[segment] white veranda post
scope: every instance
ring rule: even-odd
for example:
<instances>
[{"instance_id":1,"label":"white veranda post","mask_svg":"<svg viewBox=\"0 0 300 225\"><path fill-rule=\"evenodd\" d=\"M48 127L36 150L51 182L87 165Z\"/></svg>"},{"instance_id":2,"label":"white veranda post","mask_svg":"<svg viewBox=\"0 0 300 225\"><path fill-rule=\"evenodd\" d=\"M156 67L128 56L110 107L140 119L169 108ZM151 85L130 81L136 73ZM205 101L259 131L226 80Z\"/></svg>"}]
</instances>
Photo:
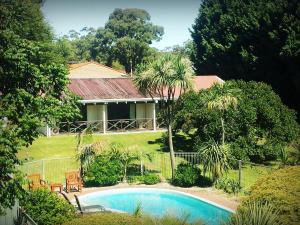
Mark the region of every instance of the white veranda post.
<instances>
[{"instance_id":1,"label":"white veranda post","mask_svg":"<svg viewBox=\"0 0 300 225\"><path fill-rule=\"evenodd\" d=\"M155 132L157 128L156 124L157 126L156 121L156 103L154 103L152 104L153 110L153 129Z\"/></svg>"},{"instance_id":2,"label":"white veranda post","mask_svg":"<svg viewBox=\"0 0 300 225\"><path fill-rule=\"evenodd\" d=\"M103 128L103 133L106 133L107 126L106 128L107 124L107 114L106 116L107 108L107 104L104 104L102 108L102 114Z\"/></svg>"}]
</instances>

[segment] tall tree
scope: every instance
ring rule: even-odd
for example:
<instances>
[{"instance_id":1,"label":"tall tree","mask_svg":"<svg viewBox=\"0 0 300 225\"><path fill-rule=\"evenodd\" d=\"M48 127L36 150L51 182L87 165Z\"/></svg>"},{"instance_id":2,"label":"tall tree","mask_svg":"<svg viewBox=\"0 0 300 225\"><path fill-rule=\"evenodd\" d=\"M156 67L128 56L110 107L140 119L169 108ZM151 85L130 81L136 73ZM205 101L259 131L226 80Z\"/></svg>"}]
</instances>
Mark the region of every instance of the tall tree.
<instances>
[{"instance_id":1,"label":"tall tree","mask_svg":"<svg viewBox=\"0 0 300 225\"><path fill-rule=\"evenodd\" d=\"M154 41L159 41L163 34L163 28L159 26L153 25L150 21L151 17L147 11L140 9L115 9L110 16L108 21L103 28L98 29L94 43L94 48L100 51L94 51L94 57L98 55L100 57L106 56L106 60L108 64L112 63L112 59L117 60L125 67L126 72L132 75L135 70L137 65L142 63L143 61L151 52L149 45Z\"/></svg>"},{"instance_id":2,"label":"tall tree","mask_svg":"<svg viewBox=\"0 0 300 225\"><path fill-rule=\"evenodd\" d=\"M261 81L271 84L274 89L282 98L284 103L293 108L300 111L300 103L299 99L300 93L300 4L299 0L253 0L249 1L231 0L226 1L220 0L203 0L199 10L199 14L195 21L191 32L195 47L195 51L192 55L192 60L196 69L198 74L218 74L224 79L239 79Z\"/></svg>"},{"instance_id":3,"label":"tall tree","mask_svg":"<svg viewBox=\"0 0 300 225\"><path fill-rule=\"evenodd\" d=\"M174 118L175 113L174 108L176 98L186 91L192 88L193 70L190 61L187 59L179 56L175 56L170 54L166 54L159 58L155 61L141 68L140 70L134 78L135 85L143 92L153 97L157 96L161 99L160 103L163 110L162 112L164 120L168 128L168 135L170 155L172 170L172 178L174 178L175 170L175 159L172 136L172 125Z\"/></svg>"},{"instance_id":4,"label":"tall tree","mask_svg":"<svg viewBox=\"0 0 300 225\"><path fill-rule=\"evenodd\" d=\"M7 15L1 19L0 32L0 147L0 213L3 213L4 208L12 206L16 197L22 192L22 186L15 166L19 163L16 155L21 146L27 146L31 144L34 139L38 137L37 128L43 125L43 122L51 123L63 118L70 119L77 115L79 111L76 106L76 98L70 94L66 88L68 82L67 73L67 69L53 49L52 35L48 25L44 22L42 14L40 10L40 5L34 0L17 0L7 1L5 0L0 2L0 15Z\"/></svg>"}]
</instances>

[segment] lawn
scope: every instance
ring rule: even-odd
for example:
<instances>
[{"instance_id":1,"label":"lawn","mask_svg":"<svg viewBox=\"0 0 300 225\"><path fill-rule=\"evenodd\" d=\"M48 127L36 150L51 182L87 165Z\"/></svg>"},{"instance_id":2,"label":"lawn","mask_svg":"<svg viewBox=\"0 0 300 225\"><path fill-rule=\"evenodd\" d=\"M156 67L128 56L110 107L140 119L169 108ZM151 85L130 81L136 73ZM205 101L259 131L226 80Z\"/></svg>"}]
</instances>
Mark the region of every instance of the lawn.
<instances>
[{"instance_id":1,"label":"lawn","mask_svg":"<svg viewBox=\"0 0 300 225\"><path fill-rule=\"evenodd\" d=\"M18 156L24 163L21 167L21 170L27 174L34 173L39 173L43 175L43 178L49 182L58 182L62 183L64 180L64 172L72 170L78 170L79 164L76 158L76 135L61 135L49 138L43 137L38 138L32 145L19 151ZM163 135L163 132L146 132L144 133L112 134L100 135L94 134L92 142L101 141L105 141L109 144L115 142L120 143L124 146L136 146L135 151L142 151L154 154L152 162L144 162L145 166L149 170L158 172L167 179L171 177L170 161L168 152L162 152L162 146L161 139ZM267 174L271 171L271 168L259 165L253 165L248 164L243 165L242 174L242 184L245 189L248 189L260 176ZM238 170L229 170L228 177L238 180ZM176 163L178 163L184 159L177 159L176 158Z\"/></svg>"}]
</instances>

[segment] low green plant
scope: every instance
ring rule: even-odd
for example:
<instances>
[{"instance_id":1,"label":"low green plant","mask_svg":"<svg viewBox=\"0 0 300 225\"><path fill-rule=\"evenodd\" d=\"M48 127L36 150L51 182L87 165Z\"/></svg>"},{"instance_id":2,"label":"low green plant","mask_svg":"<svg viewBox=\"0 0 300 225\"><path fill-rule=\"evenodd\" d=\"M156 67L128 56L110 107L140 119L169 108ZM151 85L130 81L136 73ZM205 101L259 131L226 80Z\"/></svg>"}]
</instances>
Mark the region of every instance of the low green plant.
<instances>
[{"instance_id":1,"label":"low green plant","mask_svg":"<svg viewBox=\"0 0 300 225\"><path fill-rule=\"evenodd\" d=\"M159 175L154 173L146 173L143 177L143 182L144 184L151 185L159 183L161 181Z\"/></svg>"},{"instance_id":2,"label":"low green plant","mask_svg":"<svg viewBox=\"0 0 300 225\"><path fill-rule=\"evenodd\" d=\"M51 192L47 189L37 189L33 191L29 191L27 196L21 203L25 210L27 214L31 216L36 223L40 225L54 225L63 223L75 217L75 210L73 206L69 204L63 199L57 196L55 193Z\"/></svg>"},{"instance_id":3,"label":"low green plant","mask_svg":"<svg viewBox=\"0 0 300 225\"><path fill-rule=\"evenodd\" d=\"M121 213L98 213L96 214L89 214L81 215L74 219L70 221L64 223L61 225L119 225L201 225L205 224L201 221L196 221L191 223L187 222L189 216L187 215L181 217L177 217L171 214L167 214L161 217L156 217L148 215L143 214L143 213L138 216Z\"/></svg>"},{"instance_id":4,"label":"low green plant","mask_svg":"<svg viewBox=\"0 0 300 225\"><path fill-rule=\"evenodd\" d=\"M122 178L123 176L123 168L122 164L115 153L113 151L109 151L97 156L96 157L94 161L90 166L84 177L85 184L88 186L104 186L117 184Z\"/></svg>"},{"instance_id":5,"label":"low green plant","mask_svg":"<svg viewBox=\"0 0 300 225\"><path fill-rule=\"evenodd\" d=\"M226 193L233 194L231 193L235 194L239 193L241 191L241 187L238 181L231 178L220 178L222 179L218 179L215 183L215 188L224 190Z\"/></svg>"},{"instance_id":6,"label":"low green plant","mask_svg":"<svg viewBox=\"0 0 300 225\"><path fill-rule=\"evenodd\" d=\"M290 166L277 170L270 174L261 178L251 187L250 194L242 203L241 208L247 208L248 204L255 202L267 202L275 208L279 210L279 222L285 225L295 225L300 224L300 188L300 166Z\"/></svg>"},{"instance_id":7,"label":"low green plant","mask_svg":"<svg viewBox=\"0 0 300 225\"><path fill-rule=\"evenodd\" d=\"M279 218L279 210L272 206L272 205L268 203L254 202L250 202L252 203L248 203L243 207L238 209L235 214L232 215L229 221L226 225L284 225L280 222L278 222Z\"/></svg>"},{"instance_id":8,"label":"low green plant","mask_svg":"<svg viewBox=\"0 0 300 225\"><path fill-rule=\"evenodd\" d=\"M175 176L173 180L173 184L178 185L176 186L188 187L197 185L200 181L201 177L201 170L197 167L189 163L181 162L177 167L176 171L175 172Z\"/></svg>"}]
</instances>

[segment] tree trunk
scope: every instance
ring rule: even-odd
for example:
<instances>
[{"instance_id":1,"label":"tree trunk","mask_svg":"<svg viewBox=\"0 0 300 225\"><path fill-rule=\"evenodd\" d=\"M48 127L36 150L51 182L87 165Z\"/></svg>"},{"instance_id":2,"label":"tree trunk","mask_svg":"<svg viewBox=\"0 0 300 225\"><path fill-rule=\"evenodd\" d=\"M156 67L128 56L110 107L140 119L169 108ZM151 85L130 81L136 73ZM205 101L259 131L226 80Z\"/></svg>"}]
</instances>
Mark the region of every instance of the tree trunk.
<instances>
[{"instance_id":1,"label":"tree trunk","mask_svg":"<svg viewBox=\"0 0 300 225\"><path fill-rule=\"evenodd\" d=\"M226 144L225 143L225 132L224 121L222 117L221 116L221 120L222 132L222 145Z\"/></svg>"},{"instance_id":2,"label":"tree trunk","mask_svg":"<svg viewBox=\"0 0 300 225\"><path fill-rule=\"evenodd\" d=\"M174 179L175 173L175 157L173 145L172 134L172 128L171 124L168 124L168 133L169 145L170 155L171 163L172 175L172 179Z\"/></svg>"}]
</instances>

